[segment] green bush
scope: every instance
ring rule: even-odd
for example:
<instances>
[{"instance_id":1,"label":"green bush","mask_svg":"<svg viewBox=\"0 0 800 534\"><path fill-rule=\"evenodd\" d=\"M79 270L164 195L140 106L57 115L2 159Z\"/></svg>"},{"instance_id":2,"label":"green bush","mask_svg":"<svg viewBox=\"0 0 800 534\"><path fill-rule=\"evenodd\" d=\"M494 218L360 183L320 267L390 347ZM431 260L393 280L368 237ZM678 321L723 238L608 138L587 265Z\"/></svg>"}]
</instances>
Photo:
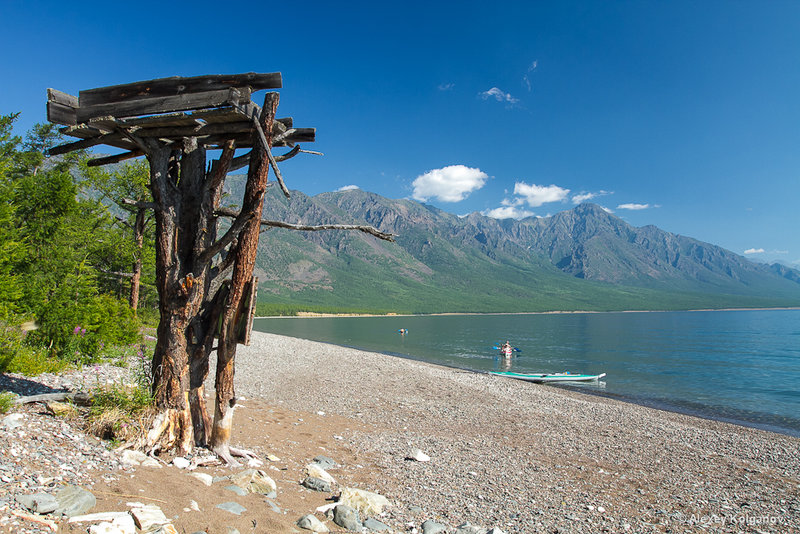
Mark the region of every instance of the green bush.
<instances>
[{"instance_id":1,"label":"green bush","mask_svg":"<svg viewBox=\"0 0 800 534\"><path fill-rule=\"evenodd\" d=\"M5 392L0 392L0 414L4 414L8 412L14 404L14 402L17 396L13 393L4 391Z\"/></svg>"},{"instance_id":2,"label":"green bush","mask_svg":"<svg viewBox=\"0 0 800 534\"><path fill-rule=\"evenodd\" d=\"M49 357L47 349L30 346L25 339L31 335L14 323L3 323L0 327L0 372L8 372L21 374L27 376L35 376L44 372L56 373L61 371L67 366L67 362L53 357Z\"/></svg>"}]
</instances>

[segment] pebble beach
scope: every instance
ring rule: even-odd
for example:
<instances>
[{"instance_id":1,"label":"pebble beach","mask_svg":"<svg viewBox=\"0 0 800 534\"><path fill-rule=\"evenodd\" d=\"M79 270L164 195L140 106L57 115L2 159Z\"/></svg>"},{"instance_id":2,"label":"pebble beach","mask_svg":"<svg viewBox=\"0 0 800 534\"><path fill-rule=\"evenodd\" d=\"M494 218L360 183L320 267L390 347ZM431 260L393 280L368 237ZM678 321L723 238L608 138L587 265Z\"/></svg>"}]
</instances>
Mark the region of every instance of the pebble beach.
<instances>
[{"instance_id":1,"label":"pebble beach","mask_svg":"<svg viewBox=\"0 0 800 534\"><path fill-rule=\"evenodd\" d=\"M636 532L800 532L800 438L672 413L581 393L370 352L270 334L254 333L250 345L238 349L235 384L242 407L236 410L233 441L263 456L277 452L282 461L270 467L279 486L267 512L272 522L237 532L308 532L295 524L301 515L335 499L337 488L353 485L384 496L391 503L377 518L387 532L431 533ZM89 488L134 493L132 469L142 484L151 484L155 476L171 480L172 464L156 471L121 465L117 454L63 421L29 412L19 428L3 431L0 452L0 532L48 532L15 516L14 494L49 490L55 482L80 484ZM335 474L338 483L327 493L301 488L302 472L313 454L329 454L343 466ZM205 531L227 533L228 515L213 508L218 491L201 501L198 489L186 484L174 488L199 501L198 508L220 516ZM36 393L37 379L51 389L76 389L82 381L74 376L27 378L28 394ZM179 532L197 532L200 514L176 509L174 522ZM118 380L125 371L105 366L92 374ZM346 532L319 512L315 514L333 532ZM20 377L2 377L7 382L24 383ZM104 502L105 507L120 506L121 502ZM215 477L232 468L218 467Z\"/></svg>"}]
</instances>

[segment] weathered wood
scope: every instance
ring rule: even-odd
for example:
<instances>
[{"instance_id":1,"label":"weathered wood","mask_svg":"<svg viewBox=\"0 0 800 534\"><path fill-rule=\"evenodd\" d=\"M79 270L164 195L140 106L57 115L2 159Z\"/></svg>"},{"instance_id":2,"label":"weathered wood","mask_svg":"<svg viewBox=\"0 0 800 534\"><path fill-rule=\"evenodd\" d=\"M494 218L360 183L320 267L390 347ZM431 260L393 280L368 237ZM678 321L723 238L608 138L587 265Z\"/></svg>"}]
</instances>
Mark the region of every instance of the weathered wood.
<instances>
[{"instance_id":1,"label":"weathered wood","mask_svg":"<svg viewBox=\"0 0 800 534\"><path fill-rule=\"evenodd\" d=\"M393 242L396 235L391 233L383 232L371 226L366 225L334 224L308 225L287 223L286 222L261 219L259 222L261 226L288 229L299 231L345 230L352 231L358 231L372 235L383 240ZM221 207L216 210L216 215L232 218L239 218L240 212L227 208Z\"/></svg>"},{"instance_id":2,"label":"weathered wood","mask_svg":"<svg viewBox=\"0 0 800 534\"><path fill-rule=\"evenodd\" d=\"M97 128L84 124L79 124L62 128L59 130L62 134L83 139L89 138L105 134L106 132Z\"/></svg>"},{"instance_id":3,"label":"weathered wood","mask_svg":"<svg viewBox=\"0 0 800 534\"><path fill-rule=\"evenodd\" d=\"M88 393L65 392L58 392L56 393L43 394L23 397L20 397L14 400L14 404L25 404L38 402L59 401L63 401L68 400L80 405L90 405L91 397Z\"/></svg>"},{"instance_id":4,"label":"weathered wood","mask_svg":"<svg viewBox=\"0 0 800 534\"><path fill-rule=\"evenodd\" d=\"M47 120L52 123L70 126L77 124L77 116L76 109L56 102L47 102L46 112L47 110Z\"/></svg>"},{"instance_id":5,"label":"weathered wood","mask_svg":"<svg viewBox=\"0 0 800 534\"><path fill-rule=\"evenodd\" d=\"M237 326L238 338L239 343L249 347L251 337L253 322L255 317L257 296L258 278L254 276L248 283L245 293L244 311Z\"/></svg>"},{"instance_id":6,"label":"weathered wood","mask_svg":"<svg viewBox=\"0 0 800 534\"><path fill-rule=\"evenodd\" d=\"M197 124L193 126L142 128L134 130L135 135L139 137L172 138L195 137L210 135L243 133L252 131L252 124L248 121L207 124Z\"/></svg>"},{"instance_id":7,"label":"weathered wood","mask_svg":"<svg viewBox=\"0 0 800 534\"><path fill-rule=\"evenodd\" d=\"M185 126L202 125L203 121L191 114L180 112L154 116L138 117L126 119L123 122L125 126L145 127L149 128L156 127Z\"/></svg>"},{"instance_id":8,"label":"weathered wood","mask_svg":"<svg viewBox=\"0 0 800 534\"><path fill-rule=\"evenodd\" d=\"M248 87L236 89L228 89L163 97L132 100L116 103L101 104L79 107L77 111L77 122L85 122L93 118L110 115L116 118L121 118L142 115L164 113L214 107L224 105L242 105L248 103L251 95Z\"/></svg>"},{"instance_id":9,"label":"weathered wood","mask_svg":"<svg viewBox=\"0 0 800 534\"><path fill-rule=\"evenodd\" d=\"M52 102L63 105L68 107L75 108L79 107L78 101L79 102L78 98L72 95L50 88L47 89L48 102Z\"/></svg>"},{"instance_id":10,"label":"weathered wood","mask_svg":"<svg viewBox=\"0 0 800 534\"><path fill-rule=\"evenodd\" d=\"M171 77L98 88L80 91L80 107L121 102L146 98L179 96L185 94L248 87L253 91L265 89L277 89L282 87L282 77L280 72L274 73L251 73L228 75L209 75L193 77Z\"/></svg>"},{"instance_id":11,"label":"weathered wood","mask_svg":"<svg viewBox=\"0 0 800 534\"><path fill-rule=\"evenodd\" d=\"M144 155L144 152L140 150L131 151L115 155L92 159L87 162L87 166L91 167L102 166L104 165L118 163L122 161Z\"/></svg>"},{"instance_id":12,"label":"weathered wood","mask_svg":"<svg viewBox=\"0 0 800 534\"><path fill-rule=\"evenodd\" d=\"M122 141L122 136L117 133L109 133L96 137L59 145L51 148L47 150L47 154L51 156L63 154L76 150L80 150L101 144L109 144L116 141Z\"/></svg>"}]
</instances>

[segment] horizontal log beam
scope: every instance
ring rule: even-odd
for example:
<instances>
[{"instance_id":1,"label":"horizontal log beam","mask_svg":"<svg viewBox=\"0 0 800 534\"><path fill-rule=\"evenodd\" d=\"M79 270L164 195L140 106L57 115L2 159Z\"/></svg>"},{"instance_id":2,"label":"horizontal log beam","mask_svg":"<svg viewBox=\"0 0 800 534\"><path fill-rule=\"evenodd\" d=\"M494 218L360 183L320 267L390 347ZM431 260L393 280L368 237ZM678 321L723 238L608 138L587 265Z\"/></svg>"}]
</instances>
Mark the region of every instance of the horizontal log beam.
<instances>
[{"instance_id":1,"label":"horizontal log beam","mask_svg":"<svg viewBox=\"0 0 800 534\"><path fill-rule=\"evenodd\" d=\"M145 155L144 152L140 150L131 151L115 155L89 160L87 163L88 166L93 167L117 163L129 159Z\"/></svg>"},{"instance_id":2,"label":"horizontal log beam","mask_svg":"<svg viewBox=\"0 0 800 534\"><path fill-rule=\"evenodd\" d=\"M86 122L93 118L108 116L119 118L197 109L210 108L225 105L244 106L250 101L250 92L248 88L240 88L187 94L176 96L132 100L121 102L79 107L77 111L77 122Z\"/></svg>"},{"instance_id":3,"label":"horizontal log beam","mask_svg":"<svg viewBox=\"0 0 800 534\"><path fill-rule=\"evenodd\" d=\"M72 151L79 150L102 144L110 144L113 142L118 142L123 141L123 137L117 133L110 133L97 137L84 139L77 141L60 145L50 148L47 152L48 156L53 156L67 153Z\"/></svg>"},{"instance_id":4,"label":"horizontal log beam","mask_svg":"<svg viewBox=\"0 0 800 534\"><path fill-rule=\"evenodd\" d=\"M79 98L48 87L47 93L48 97L47 106L47 120L52 123L70 126L77 124L76 108L78 107L78 99Z\"/></svg>"},{"instance_id":5,"label":"horizontal log beam","mask_svg":"<svg viewBox=\"0 0 800 534\"><path fill-rule=\"evenodd\" d=\"M178 96L186 94L219 90L248 87L253 91L265 89L277 89L282 87L282 76L280 72L270 73L250 73L227 75L211 75L192 77L171 77L98 88L80 91L80 106L90 106L136 100L145 98Z\"/></svg>"}]
</instances>

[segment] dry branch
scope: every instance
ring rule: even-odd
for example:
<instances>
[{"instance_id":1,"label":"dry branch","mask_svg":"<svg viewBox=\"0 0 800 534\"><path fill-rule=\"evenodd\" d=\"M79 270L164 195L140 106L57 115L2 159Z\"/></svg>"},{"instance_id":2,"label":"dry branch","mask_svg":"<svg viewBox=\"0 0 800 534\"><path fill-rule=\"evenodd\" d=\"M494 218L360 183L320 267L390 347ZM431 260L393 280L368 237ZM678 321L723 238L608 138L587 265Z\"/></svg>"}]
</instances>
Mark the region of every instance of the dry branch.
<instances>
[{"instance_id":1,"label":"dry branch","mask_svg":"<svg viewBox=\"0 0 800 534\"><path fill-rule=\"evenodd\" d=\"M260 222L261 226L280 228L302 231L342 230L351 230L360 231L374 236L383 240L394 242L396 235L390 233L382 232L372 226L366 225L334 224L311 225L293 224L280 221L276 221L261 219ZM216 215L234 218L239 216L239 212L226 208L220 208L215 211Z\"/></svg>"}]
</instances>

